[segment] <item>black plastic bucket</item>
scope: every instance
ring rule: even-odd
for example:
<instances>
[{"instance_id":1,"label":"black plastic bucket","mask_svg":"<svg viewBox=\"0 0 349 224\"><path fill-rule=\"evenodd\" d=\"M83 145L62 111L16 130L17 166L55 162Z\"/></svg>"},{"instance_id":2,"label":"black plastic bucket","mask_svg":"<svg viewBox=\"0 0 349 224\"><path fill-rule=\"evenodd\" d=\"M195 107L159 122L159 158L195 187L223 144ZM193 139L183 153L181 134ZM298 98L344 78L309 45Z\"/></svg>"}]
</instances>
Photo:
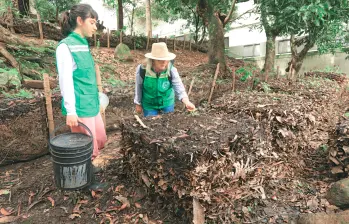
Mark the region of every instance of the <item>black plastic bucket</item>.
<instances>
[{"instance_id":1,"label":"black plastic bucket","mask_svg":"<svg viewBox=\"0 0 349 224\"><path fill-rule=\"evenodd\" d=\"M55 183L58 188L66 190L74 190L81 189L91 184L93 172L91 159L93 151L93 136L91 132L87 126L79 122L78 124L83 127L89 132L90 136L86 134L82 133L73 133L73 132L61 134L50 139L49 144L51 154L51 158L53 163L54 175ZM53 135L59 129L65 125L61 125L55 129Z\"/></svg>"}]
</instances>

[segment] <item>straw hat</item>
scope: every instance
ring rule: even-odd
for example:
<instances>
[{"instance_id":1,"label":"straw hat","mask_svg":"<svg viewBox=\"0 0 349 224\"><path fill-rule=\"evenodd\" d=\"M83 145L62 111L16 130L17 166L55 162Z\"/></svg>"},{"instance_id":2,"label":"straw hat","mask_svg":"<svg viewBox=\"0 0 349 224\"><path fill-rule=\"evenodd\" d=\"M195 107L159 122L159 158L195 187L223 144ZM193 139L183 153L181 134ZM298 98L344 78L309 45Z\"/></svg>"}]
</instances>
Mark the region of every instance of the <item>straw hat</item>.
<instances>
[{"instance_id":1,"label":"straw hat","mask_svg":"<svg viewBox=\"0 0 349 224\"><path fill-rule=\"evenodd\" d=\"M166 43L162 42L161 42L157 43L152 44L152 48L151 53L144 54L146 55L144 56L147 58L158 60L172 60L177 56L174 54L169 52Z\"/></svg>"}]
</instances>

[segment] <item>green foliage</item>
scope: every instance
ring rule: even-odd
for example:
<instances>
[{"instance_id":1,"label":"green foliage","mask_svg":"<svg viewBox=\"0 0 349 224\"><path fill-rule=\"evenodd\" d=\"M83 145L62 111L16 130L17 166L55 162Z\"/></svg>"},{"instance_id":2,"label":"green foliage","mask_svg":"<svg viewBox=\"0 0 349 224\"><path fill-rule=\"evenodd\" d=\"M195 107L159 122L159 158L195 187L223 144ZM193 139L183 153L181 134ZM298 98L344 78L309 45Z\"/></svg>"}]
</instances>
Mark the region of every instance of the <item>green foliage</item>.
<instances>
[{"instance_id":1,"label":"green foliage","mask_svg":"<svg viewBox=\"0 0 349 224\"><path fill-rule=\"evenodd\" d=\"M108 84L109 83L112 87L125 87L126 85L126 83L121 80L116 79L113 77L110 78L106 80Z\"/></svg>"},{"instance_id":2,"label":"green foliage","mask_svg":"<svg viewBox=\"0 0 349 224\"><path fill-rule=\"evenodd\" d=\"M314 72L318 72L333 73L341 74L344 72L338 67L340 66L327 66L323 69L318 69L314 70Z\"/></svg>"},{"instance_id":3,"label":"green foliage","mask_svg":"<svg viewBox=\"0 0 349 224\"><path fill-rule=\"evenodd\" d=\"M253 73L258 70L256 69L258 68L251 66L244 66L246 67L242 67L237 70L236 69L236 74L241 75L243 76L240 79L240 81L244 82L245 81L250 77L253 77Z\"/></svg>"},{"instance_id":4,"label":"green foliage","mask_svg":"<svg viewBox=\"0 0 349 224\"><path fill-rule=\"evenodd\" d=\"M58 13L58 15L64 11L69 10L73 5L77 4L81 1L79 0L35 0L35 7L38 11L39 12L42 19L43 20L56 20L56 13Z\"/></svg>"},{"instance_id":5,"label":"green foliage","mask_svg":"<svg viewBox=\"0 0 349 224\"><path fill-rule=\"evenodd\" d=\"M17 70L18 69L12 68L0 68L0 85L2 85L16 89L18 89L21 85L21 79L20 75Z\"/></svg>"},{"instance_id":6,"label":"green foliage","mask_svg":"<svg viewBox=\"0 0 349 224\"><path fill-rule=\"evenodd\" d=\"M20 92L14 93L10 93L2 92L2 93L5 97L10 99L19 98L24 98L29 99L34 98L33 94L30 92L26 90L22 89L20 90L18 91Z\"/></svg>"}]
</instances>

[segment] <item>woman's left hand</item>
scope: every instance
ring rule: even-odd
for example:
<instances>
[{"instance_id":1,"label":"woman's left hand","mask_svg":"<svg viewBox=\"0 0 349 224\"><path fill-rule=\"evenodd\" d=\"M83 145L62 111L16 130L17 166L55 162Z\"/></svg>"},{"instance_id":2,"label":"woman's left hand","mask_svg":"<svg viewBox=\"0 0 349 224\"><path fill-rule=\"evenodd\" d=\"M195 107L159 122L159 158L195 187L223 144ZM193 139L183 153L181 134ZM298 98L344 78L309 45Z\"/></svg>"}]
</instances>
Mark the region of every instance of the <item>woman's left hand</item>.
<instances>
[{"instance_id":1,"label":"woman's left hand","mask_svg":"<svg viewBox=\"0 0 349 224\"><path fill-rule=\"evenodd\" d=\"M195 105L194 104L190 102L188 98L184 98L182 101L185 105L188 111L192 111L196 109Z\"/></svg>"}]
</instances>

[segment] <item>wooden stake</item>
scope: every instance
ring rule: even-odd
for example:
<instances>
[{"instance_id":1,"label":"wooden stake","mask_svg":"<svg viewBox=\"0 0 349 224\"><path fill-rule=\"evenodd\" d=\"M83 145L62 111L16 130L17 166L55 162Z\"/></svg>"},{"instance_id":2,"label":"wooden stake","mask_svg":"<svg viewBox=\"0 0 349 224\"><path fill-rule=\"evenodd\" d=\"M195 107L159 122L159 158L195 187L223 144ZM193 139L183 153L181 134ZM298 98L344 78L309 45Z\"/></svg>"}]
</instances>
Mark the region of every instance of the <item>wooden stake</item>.
<instances>
[{"instance_id":1,"label":"wooden stake","mask_svg":"<svg viewBox=\"0 0 349 224\"><path fill-rule=\"evenodd\" d=\"M192 88L195 80L195 76L194 76L191 82L189 88L187 96L188 94L188 98L189 97L192 91ZM187 107L184 105L183 108L183 110Z\"/></svg>"},{"instance_id":2,"label":"wooden stake","mask_svg":"<svg viewBox=\"0 0 349 224\"><path fill-rule=\"evenodd\" d=\"M292 62L289 69L288 78L288 79L292 79L292 73L293 65Z\"/></svg>"},{"instance_id":3,"label":"wooden stake","mask_svg":"<svg viewBox=\"0 0 349 224\"><path fill-rule=\"evenodd\" d=\"M150 49L149 48L150 40L150 32L149 30L148 35L147 43L146 50Z\"/></svg>"},{"instance_id":4,"label":"wooden stake","mask_svg":"<svg viewBox=\"0 0 349 224\"><path fill-rule=\"evenodd\" d=\"M124 32L120 31L120 44L124 43L123 42L123 33Z\"/></svg>"},{"instance_id":5,"label":"wooden stake","mask_svg":"<svg viewBox=\"0 0 349 224\"><path fill-rule=\"evenodd\" d=\"M277 66L277 70L276 79L279 79L279 66Z\"/></svg>"},{"instance_id":6,"label":"wooden stake","mask_svg":"<svg viewBox=\"0 0 349 224\"><path fill-rule=\"evenodd\" d=\"M97 41L96 34L94 34L94 46L97 47Z\"/></svg>"},{"instance_id":7,"label":"wooden stake","mask_svg":"<svg viewBox=\"0 0 349 224\"><path fill-rule=\"evenodd\" d=\"M54 122L53 117L52 102L51 95L50 82L48 74L45 73L43 76L44 82L44 89L46 105L47 114L48 126L49 130L49 134L50 138L55 137L53 136L54 128Z\"/></svg>"},{"instance_id":8,"label":"wooden stake","mask_svg":"<svg viewBox=\"0 0 349 224\"><path fill-rule=\"evenodd\" d=\"M136 37L134 36L133 38L134 50L136 50Z\"/></svg>"},{"instance_id":9,"label":"wooden stake","mask_svg":"<svg viewBox=\"0 0 349 224\"><path fill-rule=\"evenodd\" d=\"M40 40L42 43L43 39L43 31L42 27L41 18L39 13L37 13L38 26L39 28Z\"/></svg>"},{"instance_id":10,"label":"wooden stake","mask_svg":"<svg viewBox=\"0 0 349 224\"><path fill-rule=\"evenodd\" d=\"M110 48L110 32L108 27L107 32L107 48Z\"/></svg>"},{"instance_id":11,"label":"wooden stake","mask_svg":"<svg viewBox=\"0 0 349 224\"><path fill-rule=\"evenodd\" d=\"M100 69L98 64L95 64L96 76L98 90L99 92L103 92L102 80L101 79ZM101 108L100 110L100 114L101 114L104 125L105 129L106 127L106 121L105 114L105 110Z\"/></svg>"},{"instance_id":12,"label":"wooden stake","mask_svg":"<svg viewBox=\"0 0 349 224\"><path fill-rule=\"evenodd\" d=\"M183 46L183 50L185 50L185 46L186 42L185 39L186 39L184 34Z\"/></svg>"},{"instance_id":13,"label":"wooden stake","mask_svg":"<svg viewBox=\"0 0 349 224\"><path fill-rule=\"evenodd\" d=\"M233 78L232 85L232 91L235 92L235 87L236 77L235 72L235 68L233 68L232 71L232 80Z\"/></svg>"},{"instance_id":14,"label":"wooden stake","mask_svg":"<svg viewBox=\"0 0 349 224\"><path fill-rule=\"evenodd\" d=\"M211 100L213 93L216 82L217 77L219 73L220 62L219 64L218 62L216 70L212 84L209 97L208 100L208 104L212 103L211 102Z\"/></svg>"},{"instance_id":15,"label":"wooden stake","mask_svg":"<svg viewBox=\"0 0 349 224\"><path fill-rule=\"evenodd\" d=\"M205 222L205 215L203 206L200 203L198 199L194 198L193 199L193 224L204 224Z\"/></svg>"},{"instance_id":16,"label":"wooden stake","mask_svg":"<svg viewBox=\"0 0 349 224\"><path fill-rule=\"evenodd\" d=\"M139 117L138 115L134 115L134 116L139 123L142 127L147 129L148 128L142 121Z\"/></svg>"},{"instance_id":17,"label":"wooden stake","mask_svg":"<svg viewBox=\"0 0 349 224\"><path fill-rule=\"evenodd\" d=\"M189 43L189 50L192 51L192 42L190 38Z\"/></svg>"},{"instance_id":18,"label":"wooden stake","mask_svg":"<svg viewBox=\"0 0 349 224\"><path fill-rule=\"evenodd\" d=\"M174 37L173 44L174 47L173 48L174 52L176 48L176 37Z\"/></svg>"}]
</instances>

